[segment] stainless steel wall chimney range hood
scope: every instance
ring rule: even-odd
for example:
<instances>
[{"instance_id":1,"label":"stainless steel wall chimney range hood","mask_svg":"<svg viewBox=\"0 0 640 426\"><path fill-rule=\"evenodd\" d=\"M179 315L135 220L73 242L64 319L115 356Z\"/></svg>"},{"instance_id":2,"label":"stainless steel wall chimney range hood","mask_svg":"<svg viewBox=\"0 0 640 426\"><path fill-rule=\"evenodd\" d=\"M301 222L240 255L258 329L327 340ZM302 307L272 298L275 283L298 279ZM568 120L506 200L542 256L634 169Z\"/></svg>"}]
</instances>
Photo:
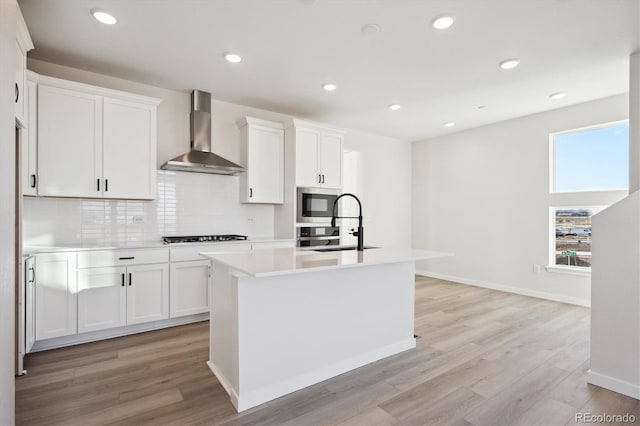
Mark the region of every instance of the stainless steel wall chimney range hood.
<instances>
[{"instance_id":1,"label":"stainless steel wall chimney range hood","mask_svg":"<svg viewBox=\"0 0 640 426\"><path fill-rule=\"evenodd\" d=\"M160 169L167 170L184 171L202 173L233 175L244 171L244 168L211 152L211 93L195 90L191 94L191 103L192 109L190 115L191 127L191 151L166 162Z\"/></svg>"}]
</instances>

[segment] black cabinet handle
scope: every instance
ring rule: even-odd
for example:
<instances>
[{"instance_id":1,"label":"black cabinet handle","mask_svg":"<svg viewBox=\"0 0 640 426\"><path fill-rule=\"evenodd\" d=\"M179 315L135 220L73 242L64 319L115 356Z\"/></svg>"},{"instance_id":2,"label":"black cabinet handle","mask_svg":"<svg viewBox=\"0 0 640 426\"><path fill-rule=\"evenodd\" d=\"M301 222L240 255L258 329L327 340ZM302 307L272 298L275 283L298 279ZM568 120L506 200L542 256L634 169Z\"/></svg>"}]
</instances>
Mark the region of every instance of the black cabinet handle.
<instances>
[{"instance_id":1,"label":"black cabinet handle","mask_svg":"<svg viewBox=\"0 0 640 426\"><path fill-rule=\"evenodd\" d=\"M97 191L100 191L100 179L97 179Z\"/></svg>"},{"instance_id":2,"label":"black cabinet handle","mask_svg":"<svg viewBox=\"0 0 640 426\"><path fill-rule=\"evenodd\" d=\"M31 277L28 281L29 283L33 283L35 280L35 269L32 267L30 267L29 270L31 273Z\"/></svg>"},{"instance_id":3,"label":"black cabinet handle","mask_svg":"<svg viewBox=\"0 0 640 426\"><path fill-rule=\"evenodd\" d=\"M249 197L252 198L252 188L248 188L250 189L250 192Z\"/></svg>"},{"instance_id":4,"label":"black cabinet handle","mask_svg":"<svg viewBox=\"0 0 640 426\"><path fill-rule=\"evenodd\" d=\"M36 176L37 175L33 174L31 176L31 188L35 188L36 186Z\"/></svg>"},{"instance_id":5,"label":"black cabinet handle","mask_svg":"<svg viewBox=\"0 0 640 426\"><path fill-rule=\"evenodd\" d=\"M18 83L15 83L15 103L17 103L18 102L20 93L19 92L19 87Z\"/></svg>"},{"instance_id":6,"label":"black cabinet handle","mask_svg":"<svg viewBox=\"0 0 640 426\"><path fill-rule=\"evenodd\" d=\"M132 273L129 273L129 286L133 285L132 284Z\"/></svg>"},{"instance_id":7,"label":"black cabinet handle","mask_svg":"<svg viewBox=\"0 0 640 426\"><path fill-rule=\"evenodd\" d=\"M321 174L318 174L318 183L321 183Z\"/></svg>"},{"instance_id":8,"label":"black cabinet handle","mask_svg":"<svg viewBox=\"0 0 640 426\"><path fill-rule=\"evenodd\" d=\"M119 260L132 260L136 258L133 256L129 256L131 257L119 257Z\"/></svg>"},{"instance_id":9,"label":"black cabinet handle","mask_svg":"<svg viewBox=\"0 0 640 426\"><path fill-rule=\"evenodd\" d=\"M108 192L108 179L105 179L105 192Z\"/></svg>"},{"instance_id":10,"label":"black cabinet handle","mask_svg":"<svg viewBox=\"0 0 640 426\"><path fill-rule=\"evenodd\" d=\"M122 279L121 284L124 288L125 285L125 274L123 273L122 272L121 277Z\"/></svg>"}]
</instances>

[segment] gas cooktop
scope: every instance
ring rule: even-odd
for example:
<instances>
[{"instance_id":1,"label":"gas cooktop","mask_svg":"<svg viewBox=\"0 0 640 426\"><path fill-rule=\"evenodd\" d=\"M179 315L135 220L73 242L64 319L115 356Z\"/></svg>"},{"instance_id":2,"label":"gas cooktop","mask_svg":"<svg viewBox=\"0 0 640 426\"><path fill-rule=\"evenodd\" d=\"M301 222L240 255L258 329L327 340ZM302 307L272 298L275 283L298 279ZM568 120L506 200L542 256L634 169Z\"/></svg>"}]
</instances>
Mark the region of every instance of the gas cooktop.
<instances>
[{"instance_id":1,"label":"gas cooktop","mask_svg":"<svg viewBox=\"0 0 640 426\"><path fill-rule=\"evenodd\" d=\"M247 240L247 236L243 235L230 234L226 235L209 235L187 236L169 236L163 237L163 241L168 244L181 243L204 242L236 241L240 241Z\"/></svg>"}]
</instances>

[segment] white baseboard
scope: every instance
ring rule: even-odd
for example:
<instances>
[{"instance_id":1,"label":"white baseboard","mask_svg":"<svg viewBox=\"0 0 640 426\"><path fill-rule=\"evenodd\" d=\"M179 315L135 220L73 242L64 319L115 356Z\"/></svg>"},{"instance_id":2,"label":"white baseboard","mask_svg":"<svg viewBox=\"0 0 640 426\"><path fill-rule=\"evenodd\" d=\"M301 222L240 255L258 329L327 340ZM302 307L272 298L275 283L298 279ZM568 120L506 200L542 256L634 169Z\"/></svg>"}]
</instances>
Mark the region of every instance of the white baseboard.
<instances>
[{"instance_id":1,"label":"white baseboard","mask_svg":"<svg viewBox=\"0 0 640 426\"><path fill-rule=\"evenodd\" d=\"M416 270L417 275L425 276L459 283L469 285L512 293L527 296L554 301L581 306L590 307L591 303L590 300L559 295L545 292L526 289L472 279L441 274L423 270Z\"/></svg>"},{"instance_id":2,"label":"white baseboard","mask_svg":"<svg viewBox=\"0 0 640 426\"><path fill-rule=\"evenodd\" d=\"M211 361L206 362L215 375L230 396L231 400L237 411L241 412L290 393L307 387L352 370L395 354L414 348L416 344L415 337L355 356L330 365L319 368L310 372L280 381L243 394L238 394L229 381Z\"/></svg>"},{"instance_id":3,"label":"white baseboard","mask_svg":"<svg viewBox=\"0 0 640 426\"><path fill-rule=\"evenodd\" d=\"M634 398L640 400L640 384L634 384L589 370L587 373L587 382L594 385Z\"/></svg>"},{"instance_id":4,"label":"white baseboard","mask_svg":"<svg viewBox=\"0 0 640 426\"><path fill-rule=\"evenodd\" d=\"M109 339L134 334L198 322L209 320L209 313L202 313L181 317L162 320L114 328L90 332L76 334L38 341L35 342L30 353L91 342Z\"/></svg>"}]
</instances>

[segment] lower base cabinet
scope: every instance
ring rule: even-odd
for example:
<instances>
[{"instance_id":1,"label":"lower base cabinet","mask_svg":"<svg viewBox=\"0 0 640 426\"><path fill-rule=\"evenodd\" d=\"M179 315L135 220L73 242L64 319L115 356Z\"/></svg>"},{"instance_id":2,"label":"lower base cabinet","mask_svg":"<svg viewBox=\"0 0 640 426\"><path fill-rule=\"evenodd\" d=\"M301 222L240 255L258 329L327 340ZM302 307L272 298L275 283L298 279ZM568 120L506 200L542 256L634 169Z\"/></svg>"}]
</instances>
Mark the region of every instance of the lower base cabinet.
<instances>
[{"instance_id":1,"label":"lower base cabinet","mask_svg":"<svg viewBox=\"0 0 640 426\"><path fill-rule=\"evenodd\" d=\"M167 264L153 264L122 267L111 267L78 269L78 332L82 333L135 324L160 320L168 318L169 304L169 273Z\"/></svg>"},{"instance_id":2,"label":"lower base cabinet","mask_svg":"<svg viewBox=\"0 0 640 426\"><path fill-rule=\"evenodd\" d=\"M42 340L76 334L77 330L77 304L76 281L76 258L75 253L61 253L57 254L37 255L36 260L35 271L35 328L36 340Z\"/></svg>"},{"instance_id":3,"label":"lower base cabinet","mask_svg":"<svg viewBox=\"0 0 640 426\"><path fill-rule=\"evenodd\" d=\"M209 311L209 294L210 262L207 260L200 260L196 261L178 262L170 264L170 317L172 318L201 313L205 313Z\"/></svg>"}]
</instances>

